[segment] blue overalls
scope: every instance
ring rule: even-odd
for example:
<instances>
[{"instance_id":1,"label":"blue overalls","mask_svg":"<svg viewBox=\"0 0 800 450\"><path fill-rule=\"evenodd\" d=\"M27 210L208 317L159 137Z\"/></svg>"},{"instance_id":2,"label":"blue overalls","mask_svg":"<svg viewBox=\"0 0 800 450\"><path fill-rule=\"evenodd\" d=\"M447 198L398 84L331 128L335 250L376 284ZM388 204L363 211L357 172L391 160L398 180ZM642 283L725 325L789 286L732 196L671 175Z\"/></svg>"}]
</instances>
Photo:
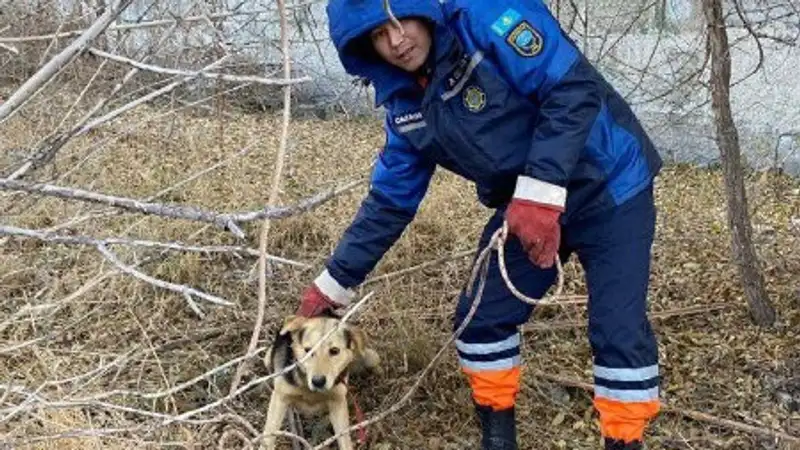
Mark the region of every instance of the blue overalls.
<instances>
[{"instance_id":1,"label":"blue overalls","mask_svg":"<svg viewBox=\"0 0 800 450\"><path fill-rule=\"evenodd\" d=\"M433 47L429 60L430 78L423 88L412 75L368 55L362 35L388 19L381 0L334 0L328 6L331 34L345 69L374 83L377 104L386 107L386 142L376 161L369 192L319 277L320 283L334 291L345 291L360 284L412 221L437 166L473 181L479 201L497 211L485 227L480 248L503 221L504 210L513 195L518 175L522 175L567 188L566 210L562 216L562 259L575 252L586 272L589 295L589 336L594 358L595 401L604 435L624 439L640 438L647 421L658 413L659 383L657 344L645 313L651 248L656 223L651 184L663 162L629 106L580 53L540 0L486 2L418 0L391 0L391 7L396 17L423 17L432 23ZM494 257L479 311L456 343L459 361L469 381L476 404L498 410L513 407L520 384L520 335L517 327L531 315L531 307L515 298L500 277ZM536 268L528 259L518 240L510 236L506 252L509 273L516 287L531 297L540 298L554 281L555 271ZM461 295L454 328L460 323L472 299Z\"/></svg>"}]
</instances>

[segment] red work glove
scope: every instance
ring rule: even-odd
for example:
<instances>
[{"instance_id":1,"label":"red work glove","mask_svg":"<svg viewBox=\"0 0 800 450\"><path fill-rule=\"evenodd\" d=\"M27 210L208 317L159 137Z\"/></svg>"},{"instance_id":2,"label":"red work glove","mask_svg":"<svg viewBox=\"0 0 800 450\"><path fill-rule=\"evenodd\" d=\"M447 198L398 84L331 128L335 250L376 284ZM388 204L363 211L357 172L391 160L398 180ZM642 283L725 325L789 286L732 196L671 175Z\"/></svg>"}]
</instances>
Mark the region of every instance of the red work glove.
<instances>
[{"instance_id":1,"label":"red work glove","mask_svg":"<svg viewBox=\"0 0 800 450\"><path fill-rule=\"evenodd\" d=\"M312 283L303 291L300 305L296 313L298 315L306 317L313 317L325 314L327 312L331 312L339 307L339 306L322 293L316 285Z\"/></svg>"},{"instance_id":2,"label":"red work glove","mask_svg":"<svg viewBox=\"0 0 800 450\"><path fill-rule=\"evenodd\" d=\"M300 304L296 312L297 315L308 317L315 317L327 313L331 313L338 316L337 311L345 306L349 302L349 298L352 294L347 290L342 287L325 271L312 283L303 291Z\"/></svg>"},{"instance_id":3,"label":"red work glove","mask_svg":"<svg viewBox=\"0 0 800 450\"><path fill-rule=\"evenodd\" d=\"M564 210L565 197L566 193L563 188L528 177L520 177L514 196L506 212L506 218L509 232L519 238L524 249L533 263L542 268L551 268L556 260L560 243L560 229L559 216Z\"/></svg>"}]
</instances>

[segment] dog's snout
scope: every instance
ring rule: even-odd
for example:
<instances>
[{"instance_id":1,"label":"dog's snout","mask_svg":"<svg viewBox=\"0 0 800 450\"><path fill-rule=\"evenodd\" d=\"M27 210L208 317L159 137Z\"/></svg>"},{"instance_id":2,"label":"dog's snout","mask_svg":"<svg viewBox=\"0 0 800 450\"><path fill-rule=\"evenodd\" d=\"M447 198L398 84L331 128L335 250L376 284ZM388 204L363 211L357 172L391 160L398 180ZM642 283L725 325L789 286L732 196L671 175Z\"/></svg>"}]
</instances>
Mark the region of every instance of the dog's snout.
<instances>
[{"instance_id":1,"label":"dog's snout","mask_svg":"<svg viewBox=\"0 0 800 450\"><path fill-rule=\"evenodd\" d=\"M324 376L313 376L311 381L314 388L320 389L325 387L326 381L326 377Z\"/></svg>"}]
</instances>

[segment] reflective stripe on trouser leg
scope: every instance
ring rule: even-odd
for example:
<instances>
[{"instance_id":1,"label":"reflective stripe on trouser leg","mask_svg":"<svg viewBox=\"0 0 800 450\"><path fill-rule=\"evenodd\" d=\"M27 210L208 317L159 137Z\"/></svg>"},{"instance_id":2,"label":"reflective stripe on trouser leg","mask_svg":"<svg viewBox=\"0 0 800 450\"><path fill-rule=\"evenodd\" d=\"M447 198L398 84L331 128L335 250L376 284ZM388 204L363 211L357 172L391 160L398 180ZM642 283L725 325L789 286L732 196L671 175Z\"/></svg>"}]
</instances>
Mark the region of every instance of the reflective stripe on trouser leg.
<instances>
[{"instance_id":1,"label":"reflective stripe on trouser leg","mask_svg":"<svg viewBox=\"0 0 800 450\"><path fill-rule=\"evenodd\" d=\"M497 263L496 252L492 252L485 286L479 306L473 317L456 342L459 363L471 387L473 399L477 404L491 407L496 410L509 408L514 405L520 386L520 337L518 327L530 317L533 307L516 298L508 289L500 273ZM555 280L555 269L543 270L533 266L516 238L509 236L506 245L506 261L509 277L518 289L527 295L534 297L541 297ZM455 316L454 330L458 328L471 308L474 297L468 297L462 292ZM486 225L478 247L483 248L493 233L502 223L503 215L501 211L494 215ZM477 291L478 279L473 287L473 296Z\"/></svg>"},{"instance_id":2,"label":"reflective stripe on trouser leg","mask_svg":"<svg viewBox=\"0 0 800 450\"><path fill-rule=\"evenodd\" d=\"M470 343L458 338L456 343L459 364L469 381L475 402L480 405L489 406L496 410L509 408L515 404L516 396L519 390L521 373L520 368L520 335L517 331L504 339L475 343ZM484 338L491 334L502 335L502 330L476 329L478 335L483 335Z\"/></svg>"},{"instance_id":3,"label":"reflective stripe on trouser leg","mask_svg":"<svg viewBox=\"0 0 800 450\"><path fill-rule=\"evenodd\" d=\"M589 223L568 232L570 245L576 245L578 255L585 270L589 295L589 336L594 358L595 405L599 413L601 430L604 436L629 442L641 438L648 423L659 411L659 375L657 342L646 313L646 309L650 262L650 251L654 233L655 213L652 203L652 193L648 190L612 211L596 217Z\"/></svg>"}]
</instances>

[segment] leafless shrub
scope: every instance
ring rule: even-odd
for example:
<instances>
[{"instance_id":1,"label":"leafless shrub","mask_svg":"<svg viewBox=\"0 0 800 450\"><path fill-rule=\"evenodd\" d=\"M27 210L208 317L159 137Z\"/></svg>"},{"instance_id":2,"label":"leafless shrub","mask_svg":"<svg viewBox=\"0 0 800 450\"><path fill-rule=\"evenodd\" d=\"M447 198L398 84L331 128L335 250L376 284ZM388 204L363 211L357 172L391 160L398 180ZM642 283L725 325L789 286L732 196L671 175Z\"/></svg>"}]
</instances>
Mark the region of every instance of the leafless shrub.
<instances>
[{"instance_id":1,"label":"leafless shrub","mask_svg":"<svg viewBox=\"0 0 800 450\"><path fill-rule=\"evenodd\" d=\"M356 91L340 70L324 30L323 2L191 1L43 1L0 5L0 296L7 300L0 307L0 428L10 443L135 447L173 443L204 448L254 444L263 418L266 374L257 362L281 317L293 311L298 293L326 257L356 207L376 149L384 140L372 118L354 118L358 103L370 107L369 90ZM789 332L766 337L747 331L732 299L740 295L736 273L727 264L720 178L676 165L670 168L658 190L662 216L660 240L655 250L654 315L667 335L662 345L667 356L669 417L655 427L655 448L734 446L754 449L760 439L794 443L799 432L780 404L764 397L757 376L766 375L776 398L793 400L792 361L800 361ZM470 186L447 175L438 175L418 220L363 287L359 317L395 366L379 384L360 387L356 394L370 416L384 419L369 426L375 440L418 448L447 448L474 434L455 422L470 420L468 398L453 357L431 362L451 336L449 319L453 298L469 275L474 242L487 212L461 193ZM549 4L579 45L638 110L666 153L696 147L691 157L713 166L706 30L696 8L676 19L663 0L588 2L556 0ZM521 407L526 434L570 448L593 448L596 431L582 381L588 353L580 328L586 324L583 309L567 307L544 310L526 332L535 377L523 388L538 404ZM785 311L796 304L797 255L784 249L797 245L797 213L798 183L779 172L748 175L756 232L777 306ZM733 92L772 70L775 53L796 47L798 17L796 0L725 3L733 50L751 58L734 68ZM782 168L797 148L797 130L776 128L762 136L765 152L753 160ZM586 291L577 265L568 264L566 290L580 297ZM299 119L308 110L345 112L328 120ZM431 395L406 414L399 400L420 399L409 386ZM114 8L121 10L94 38L86 33ZM83 36L89 43L74 55L68 49ZM731 433L724 443L705 426ZM723 402L735 382L738 396ZM686 425L685 417L703 425Z\"/></svg>"}]
</instances>

